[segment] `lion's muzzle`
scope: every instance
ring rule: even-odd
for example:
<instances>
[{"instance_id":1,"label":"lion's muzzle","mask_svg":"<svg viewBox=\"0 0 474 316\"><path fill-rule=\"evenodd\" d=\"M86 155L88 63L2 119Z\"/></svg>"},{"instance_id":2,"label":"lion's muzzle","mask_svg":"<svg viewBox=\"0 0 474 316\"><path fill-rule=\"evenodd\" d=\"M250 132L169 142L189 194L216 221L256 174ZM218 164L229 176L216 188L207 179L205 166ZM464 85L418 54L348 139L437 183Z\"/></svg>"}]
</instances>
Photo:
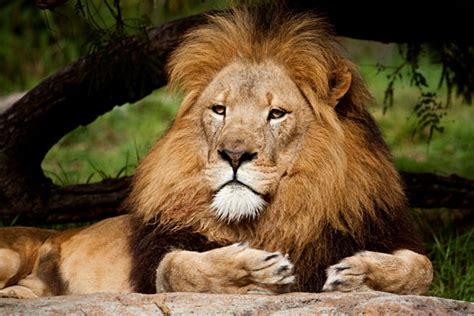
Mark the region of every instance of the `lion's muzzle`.
<instances>
[{"instance_id":1,"label":"lion's muzzle","mask_svg":"<svg viewBox=\"0 0 474 316\"><path fill-rule=\"evenodd\" d=\"M256 218L266 205L265 200L256 192L247 186L237 181L231 181L220 189L215 195L211 205L219 219L229 222L237 222L244 218L251 219Z\"/></svg>"}]
</instances>

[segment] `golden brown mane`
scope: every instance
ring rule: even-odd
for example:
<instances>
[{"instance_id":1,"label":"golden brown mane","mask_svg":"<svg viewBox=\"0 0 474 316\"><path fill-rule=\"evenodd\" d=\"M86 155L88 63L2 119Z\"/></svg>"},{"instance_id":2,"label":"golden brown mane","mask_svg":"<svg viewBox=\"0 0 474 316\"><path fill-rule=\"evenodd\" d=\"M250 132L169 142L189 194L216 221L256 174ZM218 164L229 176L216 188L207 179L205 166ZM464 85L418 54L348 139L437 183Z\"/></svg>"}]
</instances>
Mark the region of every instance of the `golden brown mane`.
<instances>
[{"instance_id":1,"label":"golden brown mane","mask_svg":"<svg viewBox=\"0 0 474 316\"><path fill-rule=\"evenodd\" d=\"M331 233L337 232L353 240L362 248L367 242L361 234L368 220L377 228L378 217L391 217L392 213L405 208L405 200L397 173L392 166L390 155L372 119L364 107L370 100L370 95L355 67L343 57L340 47L324 18L311 15L275 15L268 19L246 10L235 10L229 13L210 16L208 23L190 32L169 61L170 86L182 88L186 95L175 122L165 137L160 140L144 160L137 171L128 204L144 222L153 222L159 218L161 224L176 228L189 227L215 241L225 243L247 240L255 247L288 252L304 278L304 266L316 258L329 258ZM314 108L317 119L306 133L299 157L289 173L281 181L278 189L270 204L257 221L234 224L219 222L208 209L213 194L202 179L203 157L199 145L202 140L199 118L193 117L188 112L201 92L220 70L235 60L247 61L251 64L271 60L284 68ZM344 67L352 71L352 83L349 90L336 106L323 106L331 97L331 86L337 83L337 72Z\"/></svg>"},{"instance_id":2,"label":"golden brown mane","mask_svg":"<svg viewBox=\"0 0 474 316\"><path fill-rule=\"evenodd\" d=\"M230 63L238 59L258 63L269 59L283 65L298 86L310 86L318 98L324 99L328 97L329 86L331 82L333 73L341 66L347 65L347 61L342 63L343 58L340 45L336 40L329 24L321 17L307 14L291 15L276 12L269 16L266 11L238 9L228 14L209 16L209 23L198 28L186 35L183 42L170 59L168 66L170 75L169 84L172 88L180 87L187 93L202 91L220 70ZM353 106L363 108L371 97L359 76L354 70L353 86L347 95ZM352 64L348 65L353 68Z\"/></svg>"}]
</instances>

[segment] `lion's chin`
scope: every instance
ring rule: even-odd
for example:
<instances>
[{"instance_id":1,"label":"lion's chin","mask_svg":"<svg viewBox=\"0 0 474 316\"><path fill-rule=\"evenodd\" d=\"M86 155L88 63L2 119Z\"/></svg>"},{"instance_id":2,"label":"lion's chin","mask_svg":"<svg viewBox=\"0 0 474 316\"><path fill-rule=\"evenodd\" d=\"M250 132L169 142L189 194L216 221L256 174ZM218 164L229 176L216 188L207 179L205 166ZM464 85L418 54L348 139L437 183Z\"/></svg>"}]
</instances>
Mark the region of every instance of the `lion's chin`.
<instances>
[{"instance_id":1,"label":"lion's chin","mask_svg":"<svg viewBox=\"0 0 474 316\"><path fill-rule=\"evenodd\" d=\"M228 222L237 222L243 219L252 219L256 218L266 205L266 203L262 197L243 185L236 183L230 183L217 192L211 205L217 216L220 220Z\"/></svg>"}]
</instances>

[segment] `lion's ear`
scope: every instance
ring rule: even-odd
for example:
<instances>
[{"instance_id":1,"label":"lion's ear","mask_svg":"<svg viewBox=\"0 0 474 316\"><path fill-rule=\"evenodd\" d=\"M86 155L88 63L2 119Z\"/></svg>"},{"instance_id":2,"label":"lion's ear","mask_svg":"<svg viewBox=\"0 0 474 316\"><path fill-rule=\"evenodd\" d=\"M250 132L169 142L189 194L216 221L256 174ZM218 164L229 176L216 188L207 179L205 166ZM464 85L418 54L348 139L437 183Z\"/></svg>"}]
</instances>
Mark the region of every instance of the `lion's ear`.
<instances>
[{"instance_id":1,"label":"lion's ear","mask_svg":"<svg viewBox=\"0 0 474 316\"><path fill-rule=\"evenodd\" d=\"M335 107L348 91L351 85L352 81L352 73L350 68L344 63L341 67L337 68L334 72L331 73L329 89L329 95L328 101L331 106Z\"/></svg>"},{"instance_id":2,"label":"lion's ear","mask_svg":"<svg viewBox=\"0 0 474 316\"><path fill-rule=\"evenodd\" d=\"M190 110L192 106L193 106L197 99L197 93L191 92L184 97L184 98L178 110L176 115L176 119L178 119L186 115Z\"/></svg>"}]
</instances>

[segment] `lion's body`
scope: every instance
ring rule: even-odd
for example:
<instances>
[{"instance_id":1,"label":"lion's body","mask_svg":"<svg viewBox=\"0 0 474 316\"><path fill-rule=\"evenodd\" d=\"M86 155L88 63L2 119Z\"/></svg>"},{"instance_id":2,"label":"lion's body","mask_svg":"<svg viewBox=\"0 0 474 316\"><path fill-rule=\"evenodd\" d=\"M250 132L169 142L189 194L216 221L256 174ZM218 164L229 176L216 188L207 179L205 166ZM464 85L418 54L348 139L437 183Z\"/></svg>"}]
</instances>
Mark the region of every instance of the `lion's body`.
<instances>
[{"instance_id":1,"label":"lion's body","mask_svg":"<svg viewBox=\"0 0 474 316\"><path fill-rule=\"evenodd\" d=\"M399 293L423 293L430 284L432 275L430 261L424 256L412 227L399 177L393 166L390 154L373 120L365 108L371 97L354 66L343 57L337 44L324 21L310 16L278 17L271 19L238 10L229 14L210 18L210 23L191 32L173 55L170 64L170 83L184 89L186 95L173 125L140 164L134 179L132 191L126 205L132 214L103 221L88 228L52 236L41 248L29 282L35 284L34 294L43 295L112 291L116 292L197 291L232 293L280 293L290 289L312 291L327 290L352 290L365 287ZM227 246L245 241L253 248L243 245Z\"/></svg>"}]
</instances>

